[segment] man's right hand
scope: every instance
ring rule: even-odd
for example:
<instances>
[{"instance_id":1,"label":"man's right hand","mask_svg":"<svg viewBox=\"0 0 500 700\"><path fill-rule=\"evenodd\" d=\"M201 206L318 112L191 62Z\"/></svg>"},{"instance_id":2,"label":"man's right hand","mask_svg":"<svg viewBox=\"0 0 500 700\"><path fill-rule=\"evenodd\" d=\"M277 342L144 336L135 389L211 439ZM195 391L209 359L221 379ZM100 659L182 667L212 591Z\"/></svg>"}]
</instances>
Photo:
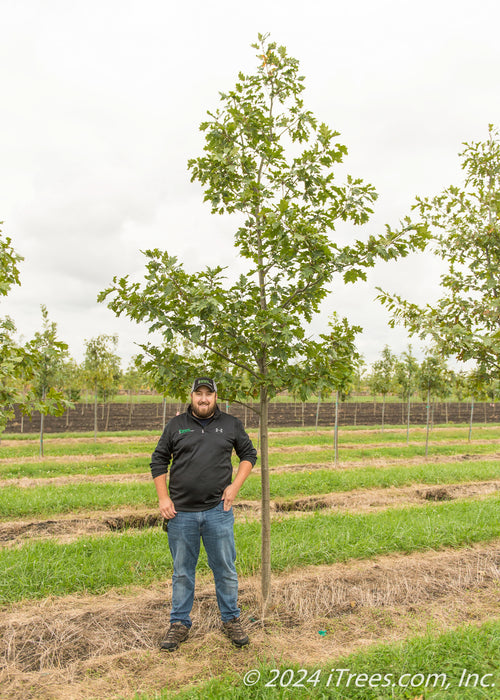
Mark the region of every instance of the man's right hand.
<instances>
[{"instance_id":1,"label":"man's right hand","mask_svg":"<svg viewBox=\"0 0 500 700\"><path fill-rule=\"evenodd\" d=\"M175 508L174 504L170 497L165 497L167 498L160 499L159 504L160 512L162 516L166 519L171 519L175 516L177 512Z\"/></svg>"}]
</instances>

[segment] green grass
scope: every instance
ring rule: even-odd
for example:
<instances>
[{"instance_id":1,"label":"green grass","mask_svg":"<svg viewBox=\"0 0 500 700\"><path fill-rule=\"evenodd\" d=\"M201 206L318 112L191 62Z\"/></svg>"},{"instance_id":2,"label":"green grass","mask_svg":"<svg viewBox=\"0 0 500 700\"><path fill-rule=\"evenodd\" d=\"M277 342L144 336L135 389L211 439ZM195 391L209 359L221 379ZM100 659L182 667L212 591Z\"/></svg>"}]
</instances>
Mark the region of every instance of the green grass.
<instances>
[{"instance_id":1,"label":"green grass","mask_svg":"<svg viewBox=\"0 0 500 700\"><path fill-rule=\"evenodd\" d=\"M351 449L342 448L340 444L339 453L339 462L344 463L374 459L409 459L413 457L425 457L425 447L415 445L395 447L362 447ZM269 462L270 468L292 465L323 464L332 464L334 457L333 448L329 449L301 452L299 448L297 452L269 453ZM467 454L472 455L487 455L496 453L494 445L475 443L464 444L429 446L428 456L451 456Z\"/></svg>"},{"instance_id":2,"label":"green grass","mask_svg":"<svg viewBox=\"0 0 500 700\"><path fill-rule=\"evenodd\" d=\"M433 484L446 484L480 480L486 481L500 478L500 461L446 463L430 463L405 466L375 467L335 470L318 470L270 475L270 497L282 499L349 491L353 489L372 488L384 488L409 485L414 483ZM126 505L138 505L157 508L156 490L150 480L144 482L106 483L76 483L60 485L44 484L32 487L8 486L3 487L0 503L0 519L8 518L42 516L88 510L108 509ZM149 467L142 458L97 466L95 472L89 467L89 473L149 473ZM249 477L239 493L239 498L259 500L261 493L260 476L256 474ZM45 475L54 477L57 473L57 467L66 467L56 463L54 471ZM81 465L76 466L74 473L81 469Z\"/></svg>"},{"instance_id":3,"label":"green grass","mask_svg":"<svg viewBox=\"0 0 500 700\"><path fill-rule=\"evenodd\" d=\"M130 442L86 442L80 441L73 443L58 444L58 440L54 440L44 443L44 457L59 456L74 456L72 455L84 456L114 454L152 453L156 446L158 439L150 441L146 441L138 443ZM2 446L0 450L0 456L4 458L38 457L39 453L38 445L32 444L23 444L19 446Z\"/></svg>"},{"instance_id":4,"label":"green grass","mask_svg":"<svg viewBox=\"0 0 500 700\"><path fill-rule=\"evenodd\" d=\"M12 486L2 488L2 497L0 501L0 518L5 519L16 517L45 516L61 513L76 513L86 510L110 509L126 505L157 507L157 496L152 480L147 482L105 483L107 484L82 482L58 486L48 485L27 488Z\"/></svg>"},{"instance_id":5,"label":"green grass","mask_svg":"<svg viewBox=\"0 0 500 700\"><path fill-rule=\"evenodd\" d=\"M393 442L400 442L406 444L406 431L400 429L368 432L360 430L350 433L350 429L345 428L339 430L339 444L345 443L350 444L385 444ZM275 436L271 435L269 442L270 447L314 445L333 445L333 432L330 428L328 432L324 431L315 433L311 435ZM445 428L436 429L430 433L429 438L430 443L453 440L467 443L468 435L468 428L452 428ZM472 442L476 443L482 440L500 440L500 429L490 429L482 432L481 427L472 432ZM410 445L425 443L426 437L425 430L414 430L410 431Z\"/></svg>"},{"instance_id":6,"label":"green grass","mask_svg":"<svg viewBox=\"0 0 500 700\"><path fill-rule=\"evenodd\" d=\"M120 431L98 432L97 439L109 437L123 437L152 436L158 435L159 430L131 430L129 431ZM86 439L94 439L94 431L86 432L71 432L45 433L44 438L44 442L49 441L53 441L61 439L77 439L81 438ZM39 439L39 433L2 433L1 440L38 441ZM2 447L0 442L0 449Z\"/></svg>"},{"instance_id":7,"label":"green grass","mask_svg":"<svg viewBox=\"0 0 500 700\"><path fill-rule=\"evenodd\" d=\"M456 463L428 463L403 467L367 467L362 469L322 470L275 474L270 474L270 498L288 498L349 491L353 489L400 487L417 483L430 484L448 484L469 481L484 481L500 479L500 459L495 461ZM251 475L244 484L239 494L239 498L259 499L261 492L259 475Z\"/></svg>"},{"instance_id":8,"label":"green grass","mask_svg":"<svg viewBox=\"0 0 500 700\"><path fill-rule=\"evenodd\" d=\"M412 637L402 643L377 645L358 652L301 670L299 665L284 662L272 665L261 663L255 666L261 679L250 687L245 686L244 676L229 672L223 676L176 693L167 690L155 695L135 695L136 700L190 700L221 699L246 700L250 697L256 700L291 698L307 698L349 700L381 700L425 697L434 700L488 699L493 700L500 698L500 620L491 620L478 627L470 625L436 635L429 632L424 636ZM250 661L247 672L252 670Z\"/></svg>"},{"instance_id":9,"label":"green grass","mask_svg":"<svg viewBox=\"0 0 500 700\"><path fill-rule=\"evenodd\" d=\"M0 463L0 479L8 479L28 477L33 478L52 478L57 476L80 475L127 474L149 474L149 459L144 457L136 457L132 456L99 460L88 460L83 459L70 462L64 462L45 460L30 462Z\"/></svg>"},{"instance_id":10,"label":"green grass","mask_svg":"<svg viewBox=\"0 0 500 700\"><path fill-rule=\"evenodd\" d=\"M274 521L271 534L272 567L275 572L308 565L329 564L354 558L367 558L382 554L448 547L459 547L500 537L500 496L477 501L461 501L390 510L369 514L325 514ZM171 574L171 562L165 533L159 527L148 531L128 532L93 538L83 538L67 544L44 540L30 542L20 547L0 551L0 599L6 602L29 598L35 598L81 592L98 594L110 588L146 584ZM238 552L237 567L242 575L254 574L260 569L260 522L236 522L235 531ZM206 570L208 566L204 554L200 559L199 567Z\"/></svg>"},{"instance_id":11,"label":"green grass","mask_svg":"<svg viewBox=\"0 0 500 700\"><path fill-rule=\"evenodd\" d=\"M152 442L134 443L78 443L66 445L48 445L45 449L45 457L41 464L46 460L56 456L100 456L120 454L140 454L145 456L145 464L149 464L149 457L155 449L157 441ZM417 456L425 456L425 445L410 444L410 446L403 445L395 447L375 446L360 447L351 449L340 446L339 451L339 460L343 462L365 459L392 459L409 458ZM270 452L269 457L270 468L281 466L314 463L331 463L333 459L333 446L327 449L302 452L297 445L297 452ZM443 456L465 454L490 454L495 452L495 446L478 442L471 443L458 443L450 445L431 445L428 451L429 455L439 455ZM37 447L27 445L19 447L2 447L1 457L20 460L24 457L37 457ZM68 468L68 473L74 473L74 468L72 464ZM0 468L3 466L0 460Z\"/></svg>"}]
</instances>

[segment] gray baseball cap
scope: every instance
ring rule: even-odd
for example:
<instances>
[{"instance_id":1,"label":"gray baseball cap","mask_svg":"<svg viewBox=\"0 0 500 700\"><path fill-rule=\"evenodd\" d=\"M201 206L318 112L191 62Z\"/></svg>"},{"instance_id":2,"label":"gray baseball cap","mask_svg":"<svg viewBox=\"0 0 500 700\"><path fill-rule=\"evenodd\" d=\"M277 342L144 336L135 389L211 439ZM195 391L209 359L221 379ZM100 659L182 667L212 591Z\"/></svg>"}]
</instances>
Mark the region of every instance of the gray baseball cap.
<instances>
[{"instance_id":1,"label":"gray baseball cap","mask_svg":"<svg viewBox=\"0 0 500 700\"><path fill-rule=\"evenodd\" d=\"M217 392L217 387L215 382L213 379L205 377L201 377L195 379L192 385L191 393L197 390L199 387L204 386L208 388L215 393Z\"/></svg>"}]
</instances>

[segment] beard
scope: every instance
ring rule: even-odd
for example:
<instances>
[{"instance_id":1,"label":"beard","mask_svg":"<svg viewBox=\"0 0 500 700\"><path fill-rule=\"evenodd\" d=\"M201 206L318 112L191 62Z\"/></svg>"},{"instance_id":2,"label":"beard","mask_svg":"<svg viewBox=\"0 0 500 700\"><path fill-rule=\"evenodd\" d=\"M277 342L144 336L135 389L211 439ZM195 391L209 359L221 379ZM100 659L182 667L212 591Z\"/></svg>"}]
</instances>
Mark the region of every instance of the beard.
<instances>
[{"instance_id":1,"label":"beard","mask_svg":"<svg viewBox=\"0 0 500 700\"><path fill-rule=\"evenodd\" d=\"M191 407L193 415L196 417L204 419L211 417L215 411L216 404L205 405L197 406L191 401Z\"/></svg>"}]
</instances>

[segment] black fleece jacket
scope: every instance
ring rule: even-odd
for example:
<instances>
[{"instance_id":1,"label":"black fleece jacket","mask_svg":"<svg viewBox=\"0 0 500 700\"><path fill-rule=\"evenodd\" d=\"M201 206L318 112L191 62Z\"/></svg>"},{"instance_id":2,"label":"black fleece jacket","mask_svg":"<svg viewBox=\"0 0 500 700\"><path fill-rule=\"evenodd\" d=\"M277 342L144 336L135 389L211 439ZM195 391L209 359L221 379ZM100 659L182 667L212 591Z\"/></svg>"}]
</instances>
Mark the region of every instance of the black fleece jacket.
<instances>
[{"instance_id":1,"label":"black fleece jacket","mask_svg":"<svg viewBox=\"0 0 500 700\"><path fill-rule=\"evenodd\" d=\"M153 478L167 473L171 461L169 485L169 494L177 511L203 511L217 506L221 499L224 489L232 482L232 469L231 458L233 447L240 461L249 461L253 466L257 458L257 453L240 420L223 412L216 406L214 416L203 426L196 418L189 407L187 412L175 417L169 421L164 430L151 459L151 470Z\"/></svg>"}]
</instances>

